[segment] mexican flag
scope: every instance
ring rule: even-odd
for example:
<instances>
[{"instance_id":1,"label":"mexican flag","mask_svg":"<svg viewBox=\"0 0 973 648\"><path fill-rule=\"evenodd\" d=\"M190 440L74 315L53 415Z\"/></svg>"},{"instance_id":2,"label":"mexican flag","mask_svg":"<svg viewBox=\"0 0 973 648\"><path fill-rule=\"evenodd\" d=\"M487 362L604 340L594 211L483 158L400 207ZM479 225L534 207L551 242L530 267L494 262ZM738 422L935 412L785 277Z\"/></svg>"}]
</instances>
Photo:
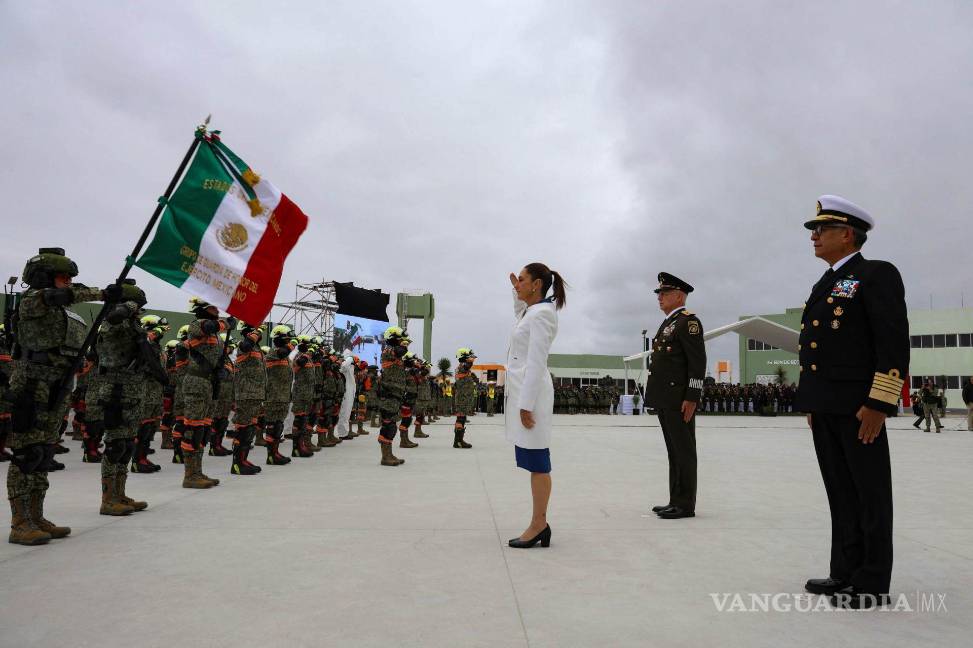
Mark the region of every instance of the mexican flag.
<instances>
[{"instance_id":1,"label":"mexican flag","mask_svg":"<svg viewBox=\"0 0 973 648\"><path fill-rule=\"evenodd\" d=\"M300 209L267 180L261 177L221 142L218 131L203 134L193 160L166 204L153 240L135 264L142 269L218 307L222 310L250 324L263 323L270 311L277 292L285 259L307 226L308 219Z\"/></svg>"}]
</instances>

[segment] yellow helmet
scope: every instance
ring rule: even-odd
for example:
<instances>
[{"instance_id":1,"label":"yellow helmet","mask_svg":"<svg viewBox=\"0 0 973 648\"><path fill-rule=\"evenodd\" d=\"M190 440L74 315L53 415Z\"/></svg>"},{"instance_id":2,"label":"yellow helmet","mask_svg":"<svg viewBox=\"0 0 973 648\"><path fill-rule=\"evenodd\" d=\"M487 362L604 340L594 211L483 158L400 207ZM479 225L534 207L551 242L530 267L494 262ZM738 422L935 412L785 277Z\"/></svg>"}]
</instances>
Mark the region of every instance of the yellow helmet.
<instances>
[{"instance_id":1,"label":"yellow helmet","mask_svg":"<svg viewBox=\"0 0 973 648\"><path fill-rule=\"evenodd\" d=\"M407 339L406 333L399 326L389 326L383 334L383 338L387 341L395 341L400 342L405 339Z\"/></svg>"},{"instance_id":2,"label":"yellow helmet","mask_svg":"<svg viewBox=\"0 0 973 648\"><path fill-rule=\"evenodd\" d=\"M288 325L284 324L279 324L274 327L271 332L271 337L277 338L278 337L290 337L293 332L292 328Z\"/></svg>"},{"instance_id":3,"label":"yellow helmet","mask_svg":"<svg viewBox=\"0 0 973 648\"><path fill-rule=\"evenodd\" d=\"M261 350L265 355L270 353L272 349L268 346L261 346L260 348Z\"/></svg>"},{"instance_id":4,"label":"yellow helmet","mask_svg":"<svg viewBox=\"0 0 973 648\"><path fill-rule=\"evenodd\" d=\"M463 347L458 349L456 353L456 358L461 361L464 361L469 359L476 358L475 352L470 348Z\"/></svg>"},{"instance_id":5,"label":"yellow helmet","mask_svg":"<svg viewBox=\"0 0 973 648\"><path fill-rule=\"evenodd\" d=\"M190 327L188 324L182 326L178 329L177 336L178 340L187 340L189 333Z\"/></svg>"},{"instance_id":6,"label":"yellow helmet","mask_svg":"<svg viewBox=\"0 0 973 648\"><path fill-rule=\"evenodd\" d=\"M171 350L176 348L179 344L180 343L176 340L171 340L165 344L166 348L166 349Z\"/></svg>"}]
</instances>

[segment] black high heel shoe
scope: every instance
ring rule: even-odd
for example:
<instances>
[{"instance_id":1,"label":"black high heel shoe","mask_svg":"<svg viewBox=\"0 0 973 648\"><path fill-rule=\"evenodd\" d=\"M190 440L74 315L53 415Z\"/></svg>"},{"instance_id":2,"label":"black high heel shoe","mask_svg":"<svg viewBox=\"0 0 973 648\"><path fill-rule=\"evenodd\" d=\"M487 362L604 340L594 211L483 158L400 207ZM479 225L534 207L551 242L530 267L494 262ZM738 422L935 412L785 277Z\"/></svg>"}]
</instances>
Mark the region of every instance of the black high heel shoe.
<instances>
[{"instance_id":1,"label":"black high heel shoe","mask_svg":"<svg viewBox=\"0 0 973 648\"><path fill-rule=\"evenodd\" d=\"M530 548L540 542L542 547L549 547L550 545L552 532L550 527L548 524L538 535L533 538L526 540L522 540L518 537L508 541L508 545L513 548Z\"/></svg>"}]
</instances>

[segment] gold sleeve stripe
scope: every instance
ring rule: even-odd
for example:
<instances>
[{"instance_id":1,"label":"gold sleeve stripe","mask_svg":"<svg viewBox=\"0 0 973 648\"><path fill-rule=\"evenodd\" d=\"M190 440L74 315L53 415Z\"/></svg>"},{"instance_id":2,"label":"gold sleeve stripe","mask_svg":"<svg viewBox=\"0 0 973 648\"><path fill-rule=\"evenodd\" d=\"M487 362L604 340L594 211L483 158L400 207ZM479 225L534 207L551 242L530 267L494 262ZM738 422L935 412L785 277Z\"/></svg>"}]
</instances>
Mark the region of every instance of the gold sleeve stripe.
<instances>
[{"instance_id":1,"label":"gold sleeve stripe","mask_svg":"<svg viewBox=\"0 0 973 648\"><path fill-rule=\"evenodd\" d=\"M897 405L899 396L899 394L876 390L874 387L869 394L869 398L893 405Z\"/></svg>"},{"instance_id":2,"label":"gold sleeve stripe","mask_svg":"<svg viewBox=\"0 0 973 648\"><path fill-rule=\"evenodd\" d=\"M882 384L896 389L900 389L904 383L904 380L900 378L891 376L888 374L877 372L874 375L873 384Z\"/></svg>"},{"instance_id":3,"label":"gold sleeve stripe","mask_svg":"<svg viewBox=\"0 0 973 648\"><path fill-rule=\"evenodd\" d=\"M898 371L893 370L888 373L875 372L871 390L869 394L869 398L893 405L897 404L900 395L904 380L898 377Z\"/></svg>"},{"instance_id":4,"label":"gold sleeve stripe","mask_svg":"<svg viewBox=\"0 0 973 648\"><path fill-rule=\"evenodd\" d=\"M901 389L903 381L893 381L886 379L881 379L877 377L873 380L873 385L878 386L886 387L897 391Z\"/></svg>"}]
</instances>

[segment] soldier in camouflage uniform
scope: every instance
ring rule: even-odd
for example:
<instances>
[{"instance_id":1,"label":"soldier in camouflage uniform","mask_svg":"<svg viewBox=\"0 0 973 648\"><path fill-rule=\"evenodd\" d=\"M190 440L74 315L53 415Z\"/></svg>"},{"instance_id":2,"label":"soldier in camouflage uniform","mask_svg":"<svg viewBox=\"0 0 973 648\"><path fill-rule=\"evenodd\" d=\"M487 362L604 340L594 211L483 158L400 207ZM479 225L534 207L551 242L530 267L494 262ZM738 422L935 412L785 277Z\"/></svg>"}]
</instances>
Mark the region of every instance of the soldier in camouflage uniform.
<instances>
[{"instance_id":1,"label":"soldier in camouflage uniform","mask_svg":"<svg viewBox=\"0 0 973 648\"><path fill-rule=\"evenodd\" d=\"M195 297L190 303L190 311L197 317L189 326L185 345L188 349L189 359L177 393L181 400L183 418L180 443L184 466L183 488L206 489L219 485L219 480L209 477L202 472L203 452L209 430L213 423L215 382L218 378L217 373L222 369L223 347L218 336L236 324L235 318L229 318L225 321L220 320L218 308Z\"/></svg>"},{"instance_id":2,"label":"soldier in camouflage uniform","mask_svg":"<svg viewBox=\"0 0 973 648\"><path fill-rule=\"evenodd\" d=\"M229 425L229 419L233 409L234 393L235 368L231 358L235 345L225 332L219 335L221 345L224 350L221 357L222 361L222 366L219 372L219 386L214 400L213 421L208 432L209 446L208 455L221 457L230 455L234 452L227 449L223 444ZM234 442L234 448L238 445Z\"/></svg>"},{"instance_id":3,"label":"soldier in camouflage uniform","mask_svg":"<svg viewBox=\"0 0 973 648\"><path fill-rule=\"evenodd\" d=\"M129 498L125 492L129 463L134 455L146 380L150 371L162 372L160 359L155 357L156 367L149 366L142 350L147 335L138 318L146 301L145 296L132 279L126 279L123 285L122 301L111 308L98 330L96 345L98 356L97 373L102 379L89 397L100 406L103 415L105 448L101 464L101 503L100 514L117 516L147 509L147 503Z\"/></svg>"},{"instance_id":4,"label":"soldier in camouflage uniform","mask_svg":"<svg viewBox=\"0 0 973 648\"><path fill-rule=\"evenodd\" d=\"M325 349L323 353L322 366L323 377L322 381L321 404L316 433L318 434L317 448L333 447L341 443L341 439L336 438L334 430L337 422L336 406L340 407L340 400L341 386L337 356L332 349Z\"/></svg>"},{"instance_id":5,"label":"soldier in camouflage uniform","mask_svg":"<svg viewBox=\"0 0 973 648\"><path fill-rule=\"evenodd\" d=\"M101 446L104 433L104 425L102 408L91 396L100 389L100 384L104 379L97 370L98 361L97 350L93 344L88 350L86 354L85 364L90 364L92 369L83 376L84 400L84 413L83 446L82 462L101 464L102 457Z\"/></svg>"},{"instance_id":6,"label":"soldier in camouflage uniform","mask_svg":"<svg viewBox=\"0 0 973 648\"><path fill-rule=\"evenodd\" d=\"M367 414L370 421L369 426L375 428L380 427L380 421L381 417L378 397L379 389L379 384L378 367L375 365L369 365L367 369L364 388L365 390Z\"/></svg>"},{"instance_id":7,"label":"soldier in camouflage uniform","mask_svg":"<svg viewBox=\"0 0 973 648\"><path fill-rule=\"evenodd\" d=\"M160 423L163 412L164 393L169 384L168 373L163 370L157 374L157 379L149 379L144 381L145 390L140 403L142 410L136 440L136 447L129 470L134 473L151 473L161 470L161 466L150 461L147 456L151 453L151 442ZM159 367L163 368L161 341L169 327L167 320L156 315L144 315L140 321L146 336L146 343L154 356L159 359Z\"/></svg>"},{"instance_id":8,"label":"soldier in camouflage uniform","mask_svg":"<svg viewBox=\"0 0 973 648\"><path fill-rule=\"evenodd\" d=\"M404 391L400 407L398 431L400 435L400 448L413 448L418 446L419 444L409 440L408 432L413 420L414 409L418 396L418 385L416 371L418 358L411 352L407 352L402 359L405 372ZM410 340L406 338L404 343L408 344Z\"/></svg>"},{"instance_id":9,"label":"soldier in camouflage uniform","mask_svg":"<svg viewBox=\"0 0 973 648\"><path fill-rule=\"evenodd\" d=\"M242 335L235 358L234 387L234 398L236 407L234 415L234 423L233 460L231 472L238 475L252 475L261 472L261 468L248 461L248 455L258 431L262 413L263 403L266 397L267 373L264 354L259 345L264 331L264 327L254 327L240 321L239 329Z\"/></svg>"},{"instance_id":10,"label":"soldier in camouflage uniform","mask_svg":"<svg viewBox=\"0 0 973 648\"><path fill-rule=\"evenodd\" d=\"M49 485L47 474L60 427L68 407L67 392L63 384L82 350L88 325L65 307L76 303L120 298L121 289L117 286L102 290L71 284L78 272L75 263L65 256L61 248L43 248L25 266L22 279L29 287L23 295L13 322L17 349L13 356L16 360L9 381L7 399L11 406L11 429L8 442L13 454L8 467L7 488L12 513L10 543L32 545L45 543L54 538L62 538L70 534L70 528L57 526L44 518L43 505Z\"/></svg>"},{"instance_id":11,"label":"soldier in camouflage uniform","mask_svg":"<svg viewBox=\"0 0 973 648\"><path fill-rule=\"evenodd\" d=\"M309 350L311 341L309 336L299 335L297 339L297 347L298 353L293 361L294 380L292 394L292 405L291 410L294 416L291 435L293 440L292 452L291 456L304 458L311 457L314 453L309 446L310 431L307 424L310 407L314 398L314 386L315 374L312 360Z\"/></svg>"},{"instance_id":12,"label":"soldier in camouflage uniform","mask_svg":"<svg viewBox=\"0 0 973 648\"><path fill-rule=\"evenodd\" d=\"M95 364L89 360L87 356L81 367L75 374L75 387L71 394L70 405L70 409L73 413L71 420L71 440L83 440L84 436L86 403L85 401L88 377Z\"/></svg>"},{"instance_id":13,"label":"soldier in camouflage uniform","mask_svg":"<svg viewBox=\"0 0 973 648\"><path fill-rule=\"evenodd\" d=\"M405 332L397 326L389 326L383 334L384 342L382 353L382 376L379 386L379 403L382 423L378 439L382 455L380 466L397 466L403 464L404 460L394 457L391 446L396 434L395 418L400 413L409 379L404 364L403 358L407 352L408 338Z\"/></svg>"},{"instance_id":14,"label":"soldier in camouflage uniform","mask_svg":"<svg viewBox=\"0 0 973 648\"><path fill-rule=\"evenodd\" d=\"M354 419L357 426L355 433L356 436L368 435L370 433L364 429L364 422L367 416L367 400L365 390L365 383L367 375L368 364L363 360L359 360L357 364L355 374L356 386L354 412Z\"/></svg>"},{"instance_id":15,"label":"soldier in camouflage uniform","mask_svg":"<svg viewBox=\"0 0 973 648\"><path fill-rule=\"evenodd\" d=\"M470 348L460 348L456 354L458 362L454 389L455 399L454 407L456 418L454 429L454 439L453 448L471 449L472 445L464 441L468 413L473 412L476 406L477 390L477 380L472 371L472 366L476 359L476 354Z\"/></svg>"},{"instance_id":16,"label":"soldier in camouflage uniform","mask_svg":"<svg viewBox=\"0 0 973 648\"><path fill-rule=\"evenodd\" d=\"M419 360L416 369L417 397L415 415L415 429L414 436L417 438L428 438L428 435L421 429L426 422L427 413L431 412L433 406L432 391L432 387L429 376L433 365L427 361Z\"/></svg>"},{"instance_id":17,"label":"soldier in camouflage uniform","mask_svg":"<svg viewBox=\"0 0 973 648\"><path fill-rule=\"evenodd\" d=\"M169 356L173 366L169 371L170 381L174 390L172 409L173 424L172 429L173 454L172 463L177 464L184 464L184 459L181 441L186 431L184 399L182 386L189 367L190 353L190 348L188 344L190 325L184 325L177 331L177 344L171 351Z\"/></svg>"},{"instance_id":18,"label":"soldier in camouflage uniform","mask_svg":"<svg viewBox=\"0 0 973 648\"><path fill-rule=\"evenodd\" d=\"M162 434L160 449L173 449L172 429L175 422L173 412L175 392L175 385L172 378L173 371L176 363L176 348L180 343L176 340L171 340L165 345L163 363L169 378L167 385L163 388L162 413L159 428Z\"/></svg>"},{"instance_id":19,"label":"soldier in camouflage uniform","mask_svg":"<svg viewBox=\"0 0 973 648\"><path fill-rule=\"evenodd\" d=\"M284 436L283 428L291 400L293 374L289 358L292 348L292 329L286 325L276 325L270 333L272 348L265 353L266 380L265 397L263 409L264 424L263 433L267 454L266 465L285 465L291 462L291 459L281 454L279 448Z\"/></svg>"},{"instance_id":20,"label":"soldier in camouflage uniform","mask_svg":"<svg viewBox=\"0 0 973 648\"><path fill-rule=\"evenodd\" d=\"M0 322L0 462L9 461L12 456L6 448L7 441L9 436L11 415L10 410L10 404L7 398L7 391L10 377L13 371L13 361L11 356L12 340L11 332L7 331L4 324ZM8 295L7 299L12 298Z\"/></svg>"}]
</instances>

